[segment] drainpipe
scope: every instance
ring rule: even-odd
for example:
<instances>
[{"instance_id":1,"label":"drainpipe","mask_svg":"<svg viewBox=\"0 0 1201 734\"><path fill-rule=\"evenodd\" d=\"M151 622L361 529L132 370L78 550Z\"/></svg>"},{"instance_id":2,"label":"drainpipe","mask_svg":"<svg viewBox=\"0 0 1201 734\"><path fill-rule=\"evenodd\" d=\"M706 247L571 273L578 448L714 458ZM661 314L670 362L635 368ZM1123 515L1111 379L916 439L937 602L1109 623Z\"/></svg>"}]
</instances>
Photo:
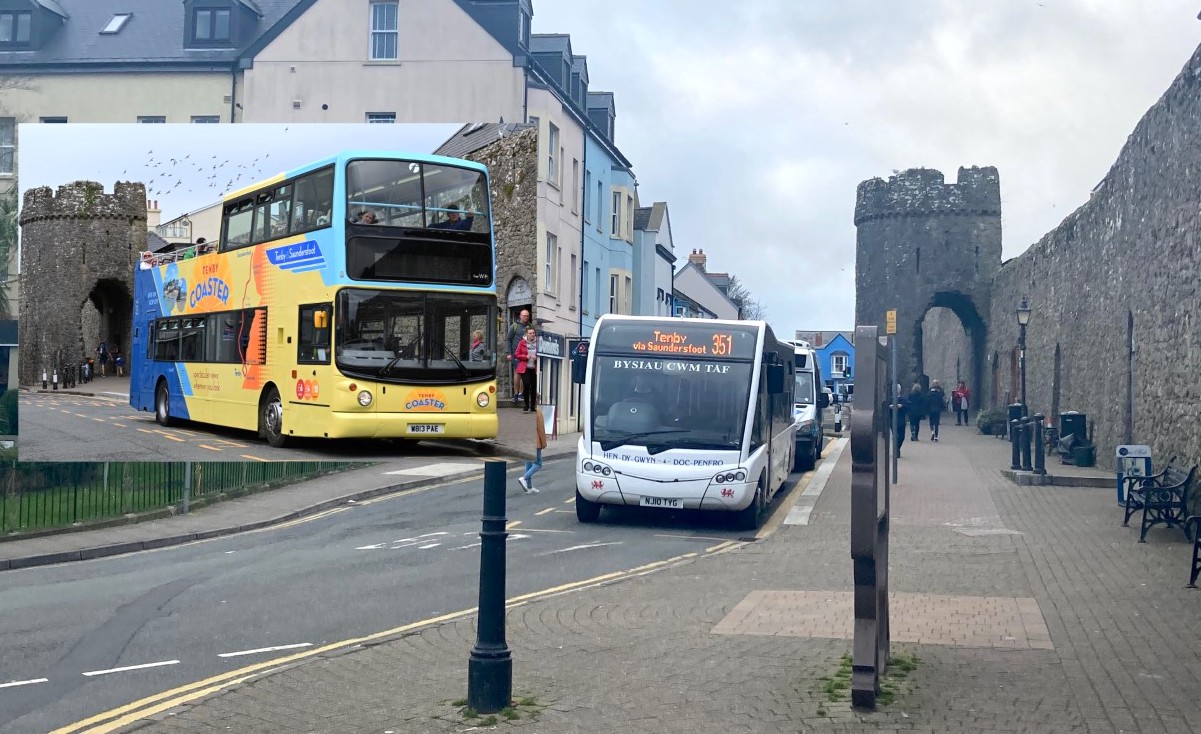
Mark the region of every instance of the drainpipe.
<instances>
[{"instance_id":1,"label":"drainpipe","mask_svg":"<svg viewBox=\"0 0 1201 734\"><path fill-rule=\"evenodd\" d=\"M231 67L231 82L230 123L236 123L236 87L236 76L238 68L238 63L236 60Z\"/></svg>"},{"instance_id":2,"label":"drainpipe","mask_svg":"<svg viewBox=\"0 0 1201 734\"><path fill-rule=\"evenodd\" d=\"M580 269L580 284L578 292L578 304L577 304L579 320L578 332L580 337L583 338L583 315L584 287L586 275L584 271L584 262L583 257L585 253L586 243L585 239L586 227L584 223L587 207L587 197L588 193L585 189L581 200L584 205L580 213L581 238ZM584 134L584 145L582 166L586 175L581 180L580 186L584 188L584 183L587 179L587 140L588 132L585 127Z\"/></svg>"}]
</instances>

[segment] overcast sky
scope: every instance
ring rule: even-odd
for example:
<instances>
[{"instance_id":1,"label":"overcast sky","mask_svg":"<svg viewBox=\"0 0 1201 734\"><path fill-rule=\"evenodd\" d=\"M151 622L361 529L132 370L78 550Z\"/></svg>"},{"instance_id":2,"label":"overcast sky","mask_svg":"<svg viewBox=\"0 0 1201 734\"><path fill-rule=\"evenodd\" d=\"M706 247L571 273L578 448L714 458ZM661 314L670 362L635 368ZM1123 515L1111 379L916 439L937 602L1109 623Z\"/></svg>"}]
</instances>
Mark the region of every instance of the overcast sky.
<instances>
[{"instance_id":1,"label":"overcast sky","mask_svg":"<svg viewBox=\"0 0 1201 734\"><path fill-rule=\"evenodd\" d=\"M710 271L727 271L739 277L761 303L779 334L798 329L850 329L854 327L855 195L859 182L912 167L936 168L954 183L959 166L997 166L1000 175L1004 258L1020 254L1080 205L1109 169L1137 121L1168 87L1201 42L1198 0L691 0L687 2L631 0L534 0L534 33L570 32L574 54L587 55L591 90L616 93L616 143L635 168L641 205L667 201L677 253L683 260L693 247L705 249Z\"/></svg>"},{"instance_id":2,"label":"overcast sky","mask_svg":"<svg viewBox=\"0 0 1201 734\"><path fill-rule=\"evenodd\" d=\"M704 248L711 271L735 274L765 307L775 330L853 329L855 232L852 220L857 184L913 167L936 168L952 183L960 166L997 166L1001 181L1004 257L1017 256L1079 206L1105 175L1137 121L1168 87L1201 41L1198 0L843 0L693 0L682 2L631 0L534 0L534 33L570 32L575 54L587 55L592 90L616 93L616 143L634 166L643 207L662 199L669 207L679 265L693 248ZM153 181L150 198L158 198L165 220L215 201L225 191L340 149L375 145L431 151L458 126L373 126L368 140L362 126L96 125L26 125L21 127L20 188L91 178L110 188L116 179Z\"/></svg>"}]
</instances>

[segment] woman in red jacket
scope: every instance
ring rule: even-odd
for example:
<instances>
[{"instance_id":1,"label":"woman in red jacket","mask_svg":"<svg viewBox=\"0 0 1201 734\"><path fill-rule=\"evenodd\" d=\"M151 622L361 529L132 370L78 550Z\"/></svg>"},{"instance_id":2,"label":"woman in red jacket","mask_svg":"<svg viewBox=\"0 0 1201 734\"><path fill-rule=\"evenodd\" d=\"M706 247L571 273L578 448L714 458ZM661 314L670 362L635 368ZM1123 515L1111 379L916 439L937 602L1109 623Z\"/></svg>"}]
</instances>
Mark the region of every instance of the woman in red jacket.
<instances>
[{"instance_id":1,"label":"woman in red jacket","mask_svg":"<svg viewBox=\"0 0 1201 734\"><path fill-rule=\"evenodd\" d=\"M522 382L524 408L523 412L527 413L538 406L535 394L537 363L537 351L536 330L531 327L526 330L524 339L519 342L514 352L514 360L516 364L516 371Z\"/></svg>"}]
</instances>

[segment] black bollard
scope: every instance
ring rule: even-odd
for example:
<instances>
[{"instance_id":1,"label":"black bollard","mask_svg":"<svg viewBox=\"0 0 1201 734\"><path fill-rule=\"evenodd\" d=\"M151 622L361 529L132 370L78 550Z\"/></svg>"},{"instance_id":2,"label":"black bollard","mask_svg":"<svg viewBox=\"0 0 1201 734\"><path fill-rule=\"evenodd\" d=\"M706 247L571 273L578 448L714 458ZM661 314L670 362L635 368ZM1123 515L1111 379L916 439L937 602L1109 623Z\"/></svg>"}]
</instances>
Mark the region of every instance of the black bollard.
<instances>
[{"instance_id":1,"label":"black bollard","mask_svg":"<svg viewBox=\"0 0 1201 734\"><path fill-rule=\"evenodd\" d=\"M1033 416L1034 448L1034 458L1033 469L1035 474L1046 475L1045 465L1044 434L1043 426L1045 417L1041 414L1036 414Z\"/></svg>"},{"instance_id":2,"label":"black bollard","mask_svg":"<svg viewBox=\"0 0 1201 734\"><path fill-rule=\"evenodd\" d=\"M1031 458L1031 444L1033 436L1033 425L1032 420L1028 417L1022 418L1021 433L1021 448L1022 470L1027 471L1032 471Z\"/></svg>"},{"instance_id":3,"label":"black bollard","mask_svg":"<svg viewBox=\"0 0 1201 734\"><path fill-rule=\"evenodd\" d=\"M512 663L510 651L505 641L504 630L506 571L505 542L507 537L505 511L506 461L488 461L485 465L484 499L481 536L480 586L476 642L469 657L468 706L479 714L497 713L510 705L512 689Z\"/></svg>"},{"instance_id":4,"label":"black bollard","mask_svg":"<svg viewBox=\"0 0 1201 734\"><path fill-rule=\"evenodd\" d=\"M1009 433L1011 444L1011 470L1020 470L1021 467L1020 462L1020 421L1014 418L1010 423L1010 429Z\"/></svg>"},{"instance_id":5,"label":"black bollard","mask_svg":"<svg viewBox=\"0 0 1201 734\"><path fill-rule=\"evenodd\" d=\"M47 389L48 385L48 376L45 368L42 373L42 388L43 390Z\"/></svg>"},{"instance_id":6,"label":"black bollard","mask_svg":"<svg viewBox=\"0 0 1201 734\"><path fill-rule=\"evenodd\" d=\"M58 390L59 385L58 382L58 375L57 368L54 368L52 376L53 386L52 390Z\"/></svg>"}]
</instances>

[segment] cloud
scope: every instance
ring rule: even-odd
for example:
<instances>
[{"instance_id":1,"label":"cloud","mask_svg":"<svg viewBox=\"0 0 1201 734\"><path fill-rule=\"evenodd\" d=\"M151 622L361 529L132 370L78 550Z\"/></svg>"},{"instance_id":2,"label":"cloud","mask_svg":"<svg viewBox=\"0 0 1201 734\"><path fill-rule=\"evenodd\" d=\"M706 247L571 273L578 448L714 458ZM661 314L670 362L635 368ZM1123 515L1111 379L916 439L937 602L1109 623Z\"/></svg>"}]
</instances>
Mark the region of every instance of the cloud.
<instances>
[{"instance_id":1,"label":"cloud","mask_svg":"<svg viewBox=\"0 0 1201 734\"><path fill-rule=\"evenodd\" d=\"M938 0L896 2L764 0L735 4L703 0L684 3L555 1L535 4L534 32L570 32L575 53L587 55L592 89L616 93L616 143L635 166L642 206L659 199L669 202L678 256L703 246L712 270L733 272L766 307L776 330L853 328L855 232L851 219L858 182L914 166L938 168L953 182L959 166L992 165L1000 169L1005 257L1016 256L1080 205L1108 170L1136 122L1161 95L1196 48L1196 5L1184 0L1042 0L984 3Z\"/></svg>"}]
</instances>

